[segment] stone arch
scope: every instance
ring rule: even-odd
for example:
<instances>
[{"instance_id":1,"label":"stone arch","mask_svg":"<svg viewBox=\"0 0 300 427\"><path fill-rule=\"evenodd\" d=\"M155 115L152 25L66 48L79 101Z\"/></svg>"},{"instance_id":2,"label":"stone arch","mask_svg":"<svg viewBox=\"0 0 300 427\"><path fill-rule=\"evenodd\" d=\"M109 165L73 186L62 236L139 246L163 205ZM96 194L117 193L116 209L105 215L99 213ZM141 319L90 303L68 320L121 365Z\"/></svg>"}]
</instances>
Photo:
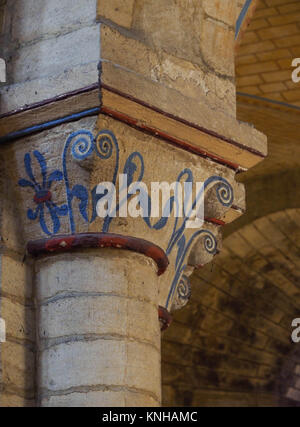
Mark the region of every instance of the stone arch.
<instances>
[{"instance_id":1,"label":"stone arch","mask_svg":"<svg viewBox=\"0 0 300 427\"><path fill-rule=\"evenodd\" d=\"M240 406L256 406L299 405L295 399L298 395L300 354L295 344L291 342L291 320L299 316L300 292L299 260L300 248L300 209L292 209L275 213L259 219L235 232L224 240L221 253L216 257L214 262L197 271L192 277L192 297L188 308L176 313L173 327L165 333L163 349L163 376L165 404L207 406L235 405Z\"/></svg>"},{"instance_id":2,"label":"stone arch","mask_svg":"<svg viewBox=\"0 0 300 427\"><path fill-rule=\"evenodd\" d=\"M237 15L236 30L235 37L237 46L239 45L250 22L255 12L257 6L260 0L237 0Z\"/></svg>"}]
</instances>

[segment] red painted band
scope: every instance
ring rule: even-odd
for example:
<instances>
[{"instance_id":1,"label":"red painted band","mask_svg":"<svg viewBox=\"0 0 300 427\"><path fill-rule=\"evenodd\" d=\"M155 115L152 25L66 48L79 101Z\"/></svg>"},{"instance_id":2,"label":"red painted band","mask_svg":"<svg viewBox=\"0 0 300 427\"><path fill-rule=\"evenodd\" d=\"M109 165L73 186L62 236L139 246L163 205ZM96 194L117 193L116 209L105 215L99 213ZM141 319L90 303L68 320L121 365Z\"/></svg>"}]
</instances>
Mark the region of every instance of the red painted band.
<instances>
[{"instance_id":1,"label":"red painted band","mask_svg":"<svg viewBox=\"0 0 300 427\"><path fill-rule=\"evenodd\" d=\"M223 221L215 218L205 218L205 222L207 222L222 226L224 226L227 224Z\"/></svg>"},{"instance_id":2,"label":"red painted band","mask_svg":"<svg viewBox=\"0 0 300 427\"><path fill-rule=\"evenodd\" d=\"M101 113L105 114L130 126L138 130L148 134L157 138L163 139L165 141L180 148L207 159L209 159L219 164L224 165L236 171L241 167L239 165L226 160L219 157L211 154L197 147L191 145L184 141L178 139L154 128L152 128L142 123L138 120L130 117L122 113L117 112L106 107L101 106Z\"/></svg>"},{"instance_id":3,"label":"red painted band","mask_svg":"<svg viewBox=\"0 0 300 427\"><path fill-rule=\"evenodd\" d=\"M143 101L125 93L117 89L111 87L105 84L101 83L101 87L106 90L128 99L134 102L152 110L164 116L182 123L188 126L198 130L209 135L217 138L232 145L240 148L262 158L267 156L257 150L250 147L244 145L236 141L224 136L219 134L216 132L195 124L158 108Z\"/></svg>"},{"instance_id":4,"label":"red painted band","mask_svg":"<svg viewBox=\"0 0 300 427\"><path fill-rule=\"evenodd\" d=\"M170 325L172 321L172 316L168 311L167 309L161 306L159 306L158 310L158 314L159 320L161 323L161 331L165 331Z\"/></svg>"},{"instance_id":5,"label":"red painted band","mask_svg":"<svg viewBox=\"0 0 300 427\"><path fill-rule=\"evenodd\" d=\"M130 250L144 255L151 258L156 262L158 269L157 275L160 275L164 273L169 263L168 259L164 251L156 245L148 241L142 239L110 233L79 233L81 234L67 235L60 235L47 239L42 239L28 242L27 247L28 253L34 256L43 255L53 253L69 252L76 249L99 248L113 248Z\"/></svg>"}]
</instances>

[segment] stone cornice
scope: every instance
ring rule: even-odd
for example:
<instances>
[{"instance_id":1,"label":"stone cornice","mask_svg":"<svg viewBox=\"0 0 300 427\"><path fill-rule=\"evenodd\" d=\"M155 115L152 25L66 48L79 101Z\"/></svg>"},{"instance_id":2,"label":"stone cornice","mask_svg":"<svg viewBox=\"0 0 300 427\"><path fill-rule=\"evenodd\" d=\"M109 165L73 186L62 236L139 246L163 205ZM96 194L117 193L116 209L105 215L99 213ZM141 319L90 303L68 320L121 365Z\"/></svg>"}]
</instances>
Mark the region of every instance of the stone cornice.
<instances>
[{"instance_id":1,"label":"stone cornice","mask_svg":"<svg viewBox=\"0 0 300 427\"><path fill-rule=\"evenodd\" d=\"M252 167L263 159L265 155L258 151L204 128L177 117L120 92L105 85L102 85L102 112L150 133L186 150L210 159L234 169L247 169Z\"/></svg>"},{"instance_id":2,"label":"stone cornice","mask_svg":"<svg viewBox=\"0 0 300 427\"><path fill-rule=\"evenodd\" d=\"M236 170L245 170L257 164L264 158L265 154L204 128L174 116L118 91L105 85L101 85L101 109L99 105L99 87L97 83L86 88L56 97L37 104L33 104L0 116L0 142L8 141L55 126L64 122L71 121L89 115L103 113L111 116L143 131L151 134L181 148Z\"/></svg>"}]
</instances>

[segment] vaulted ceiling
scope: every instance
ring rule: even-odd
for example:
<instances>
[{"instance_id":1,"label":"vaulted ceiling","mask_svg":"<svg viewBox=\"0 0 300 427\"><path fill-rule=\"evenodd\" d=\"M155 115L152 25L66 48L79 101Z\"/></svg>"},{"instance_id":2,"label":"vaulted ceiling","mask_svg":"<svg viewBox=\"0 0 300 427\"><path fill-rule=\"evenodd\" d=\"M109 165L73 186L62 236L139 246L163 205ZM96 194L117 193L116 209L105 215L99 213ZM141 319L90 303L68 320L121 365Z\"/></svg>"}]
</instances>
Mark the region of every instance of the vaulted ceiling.
<instances>
[{"instance_id":1,"label":"vaulted ceiling","mask_svg":"<svg viewBox=\"0 0 300 427\"><path fill-rule=\"evenodd\" d=\"M283 211L261 218L233 233L224 242L222 251L215 259L213 263L196 272L192 278L193 295L187 307L176 313L174 322L164 336L163 349L163 379L165 404L203 406L277 406L281 404L295 406L300 404L300 348L295 344L291 344L291 320L299 317L300 295L300 209Z\"/></svg>"}]
</instances>

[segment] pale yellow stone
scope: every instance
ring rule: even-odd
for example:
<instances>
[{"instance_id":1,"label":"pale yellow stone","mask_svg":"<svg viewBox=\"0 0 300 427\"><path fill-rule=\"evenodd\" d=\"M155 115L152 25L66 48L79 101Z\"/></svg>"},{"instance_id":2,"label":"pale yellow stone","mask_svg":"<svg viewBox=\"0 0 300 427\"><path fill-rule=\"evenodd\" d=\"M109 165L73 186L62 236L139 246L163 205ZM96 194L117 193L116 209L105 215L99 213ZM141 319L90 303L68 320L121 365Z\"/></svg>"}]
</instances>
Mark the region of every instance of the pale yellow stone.
<instances>
[{"instance_id":1,"label":"pale yellow stone","mask_svg":"<svg viewBox=\"0 0 300 427\"><path fill-rule=\"evenodd\" d=\"M206 14L213 18L221 21L229 25L234 26L236 22L236 12L237 6L235 0L202 0L202 6ZM241 9L238 7L239 11Z\"/></svg>"},{"instance_id":2,"label":"pale yellow stone","mask_svg":"<svg viewBox=\"0 0 300 427\"><path fill-rule=\"evenodd\" d=\"M98 19L103 17L123 27L130 28L131 26L133 16L134 0L98 0L97 13Z\"/></svg>"}]
</instances>

